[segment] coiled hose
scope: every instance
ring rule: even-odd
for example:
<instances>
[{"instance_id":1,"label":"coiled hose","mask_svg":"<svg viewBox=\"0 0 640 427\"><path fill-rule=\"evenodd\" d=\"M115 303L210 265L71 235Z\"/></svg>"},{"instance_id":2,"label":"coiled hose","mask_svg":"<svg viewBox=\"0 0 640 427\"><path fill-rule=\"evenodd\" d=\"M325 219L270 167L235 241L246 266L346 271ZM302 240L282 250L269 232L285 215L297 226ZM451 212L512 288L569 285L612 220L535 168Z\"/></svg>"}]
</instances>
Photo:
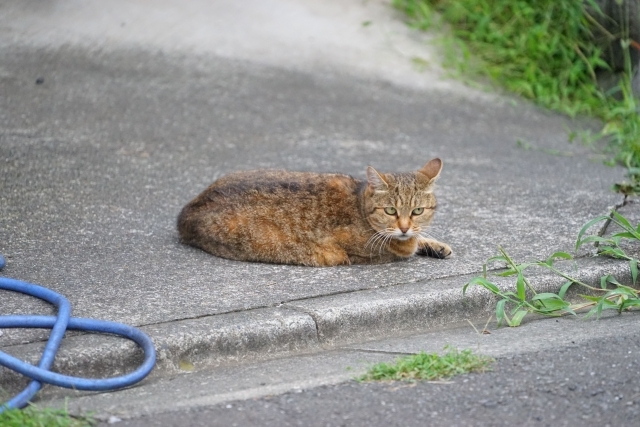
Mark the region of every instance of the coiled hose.
<instances>
[{"instance_id":1,"label":"coiled hose","mask_svg":"<svg viewBox=\"0 0 640 427\"><path fill-rule=\"evenodd\" d=\"M0 364L32 379L28 386L21 392L5 403L0 405L0 413L7 409L24 407L40 389L43 383L80 390L103 391L126 387L140 381L148 375L155 365L156 354L154 346L150 338L139 330L130 326L119 323L85 318L70 317L71 309L69 301L63 296L44 287L12 279L0 277L0 289L23 293L46 301L57 307L57 316L17 315L8 315L0 316L0 328L43 328L52 329L39 363L37 367L27 363L0 351ZM135 371L122 376L105 379L92 379L63 375L50 370L66 329L113 334L127 338L137 343L144 350L144 361ZM5 259L0 255L0 270L5 266Z\"/></svg>"}]
</instances>

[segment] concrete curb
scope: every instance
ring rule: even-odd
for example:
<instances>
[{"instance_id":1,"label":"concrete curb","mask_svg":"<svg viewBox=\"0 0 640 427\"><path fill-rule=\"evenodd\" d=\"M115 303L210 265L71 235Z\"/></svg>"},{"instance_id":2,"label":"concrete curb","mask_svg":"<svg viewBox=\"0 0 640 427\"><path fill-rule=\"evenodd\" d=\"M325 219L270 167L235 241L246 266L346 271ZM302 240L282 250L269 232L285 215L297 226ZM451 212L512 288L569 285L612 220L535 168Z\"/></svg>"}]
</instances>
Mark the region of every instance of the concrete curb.
<instances>
[{"instance_id":1,"label":"concrete curb","mask_svg":"<svg viewBox=\"0 0 640 427\"><path fill-rule=\"evenodd\" d=\"M487 316L494 311L495 298L480 287L470 288L464 297L460 288L476 275L464 275L446 278L289 302L279 307L257 309L145 326L140 328L152 337L158 352L155 374L197 368L202 366L228 364L303 352L312 352L340 345L353 344L379 338L419 332L450 323ZM135 368L142 360L141 352L131 342L110 336L100 335L76 335L65 339L54 365L54 370L78 376L101 377L120 375ZM631 281L628 264L623 261L594 257L556 264L587 284L599 287L601 275L612 274L623 283ZM557 292L566 280L545 270L532 270L528 276L535 289L541 292ZM37 363L44 343L9 346L2 350L31 363ZM26 380L4 368L0 368L0 383L5 391L13 392L26 385ZM514 278L496 278L492 281L502 289L513 288ZM574 295L582 290L574 289Z\"/></svg>"},{"instance_id":2,"label":"concrete curb","mask_svg":"<svg viewBox=\"0 0 640 427\"><path fill-rule=\"evenodd\" d=\"M317 326L319 341L326 346L343 345L418 331L488 315L494 312L497 299L484 289L477 287L469 288L465 296L462 295L462 286L478 274L467 275L324 297L310 299L290 303L286 305L308 313L312 316ZM600 276L611 274L623 283L631 283L628 263L616 260L600 258L583 258L575 261L556 263L559 268L573 275L578 279L593 286L600 286ZM526 274L537 292L557 292L566 280L546 270L541 269L531 270ZM502 290L513 289L515 281L513 277L492 277L492 281ZM587 293L575 285L567 296L571 298L578 293Z\"/></svg>"}]
</instances>

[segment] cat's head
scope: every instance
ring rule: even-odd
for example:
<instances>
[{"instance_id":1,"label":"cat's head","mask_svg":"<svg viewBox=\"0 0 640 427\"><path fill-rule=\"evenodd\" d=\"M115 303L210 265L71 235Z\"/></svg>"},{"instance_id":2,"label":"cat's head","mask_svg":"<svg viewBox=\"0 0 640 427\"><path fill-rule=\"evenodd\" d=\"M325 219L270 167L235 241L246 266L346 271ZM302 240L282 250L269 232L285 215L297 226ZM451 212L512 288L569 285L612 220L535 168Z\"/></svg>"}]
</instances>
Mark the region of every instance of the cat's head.
<instances>
[{"instance_id":1,"label":"cat's head","mask_svg":"<svg viewBox=\"0 0 640 427\"><path fill-rule=\"evenodd\" d=\"M365 191L364 206L368 221L375 231L398 240L407 240L416 236L428 226L432 219L436 208L436 201L433 191L435 181L439 175L442 168L442 162L438 157L431 160L415 173L394 173L382 174L378 172L370 165L367 169L367 175L368 185Z\"/></svg>"}]
</instances>

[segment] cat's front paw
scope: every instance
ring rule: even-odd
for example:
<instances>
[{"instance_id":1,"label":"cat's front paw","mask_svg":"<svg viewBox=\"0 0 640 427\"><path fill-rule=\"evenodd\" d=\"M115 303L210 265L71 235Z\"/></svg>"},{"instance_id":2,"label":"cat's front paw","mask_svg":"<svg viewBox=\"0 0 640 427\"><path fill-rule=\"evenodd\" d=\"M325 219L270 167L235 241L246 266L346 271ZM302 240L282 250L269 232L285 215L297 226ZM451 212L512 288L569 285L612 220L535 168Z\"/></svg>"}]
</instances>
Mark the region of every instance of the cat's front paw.
<instances>
[{"instance_id":1,"label":"cat's front paw","mask_svg":"<svg viewBox=\"0 0 640 427\"><path fill-rule=\"evenodd\" d=\"M435 240L425 239L419 246L417 253L417 255L428 256L440 259L444 259L448 258L452 255L452 251L450 247L445 243L439 242Z\"/></svg>"}]
</instances>

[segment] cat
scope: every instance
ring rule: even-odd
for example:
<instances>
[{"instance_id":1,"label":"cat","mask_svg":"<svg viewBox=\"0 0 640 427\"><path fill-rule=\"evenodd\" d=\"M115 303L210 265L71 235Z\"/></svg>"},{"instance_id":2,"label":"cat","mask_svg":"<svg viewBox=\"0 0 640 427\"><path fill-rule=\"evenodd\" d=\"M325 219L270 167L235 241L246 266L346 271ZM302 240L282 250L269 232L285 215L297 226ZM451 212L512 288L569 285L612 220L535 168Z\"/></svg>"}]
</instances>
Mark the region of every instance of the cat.
<instances>
[{"instance_id":1,"label":"cat","mask_svg":"<svg viewBox=\"0 0 640 427\"><path fill-rule=\"evenodd\" d=\"M447 259L452 252L448 245L424 236L426 227L431 223L436 207L436 199L433 193L434 183L441 171L443 162L435 157L414 173L378 173L371 165L367 169L367 180L361 180L342 174L295 172L280 170L257 170L231 173L217 180L182 209L177 221L177 228L182 242L202 249L216 256L234 260L312 266L327 266L382 263L403 259L417 254Z\"/></svg>"}]
</instances>

